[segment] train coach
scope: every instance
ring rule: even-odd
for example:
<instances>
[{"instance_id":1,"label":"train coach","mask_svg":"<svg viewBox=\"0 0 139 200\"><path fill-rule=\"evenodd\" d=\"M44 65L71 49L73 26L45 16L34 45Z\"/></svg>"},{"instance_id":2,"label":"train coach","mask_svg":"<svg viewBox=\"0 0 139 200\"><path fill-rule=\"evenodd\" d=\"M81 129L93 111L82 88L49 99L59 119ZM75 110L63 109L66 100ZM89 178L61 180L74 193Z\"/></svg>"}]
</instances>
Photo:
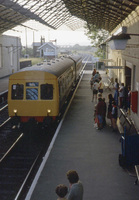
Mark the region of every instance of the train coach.
<instances>
[{"instance_id":1,"label":"train coach","mask_svg":"<svg viewBox=\"0 0 139 200\"><path fill-rule=\"evenodd\" d=\"M25 123L32 119L38 123L44 123L48 118L54 121L59 114L61 109L65 102L71 90L76 83L80 76L82 72L82 58L78 56L72 56L70 57L64 57L48 62L44 62L40 64L25 68L11 75L9 79L8 100L8 107L9 115L13 120Z\"/></svg>"}]
</instances>

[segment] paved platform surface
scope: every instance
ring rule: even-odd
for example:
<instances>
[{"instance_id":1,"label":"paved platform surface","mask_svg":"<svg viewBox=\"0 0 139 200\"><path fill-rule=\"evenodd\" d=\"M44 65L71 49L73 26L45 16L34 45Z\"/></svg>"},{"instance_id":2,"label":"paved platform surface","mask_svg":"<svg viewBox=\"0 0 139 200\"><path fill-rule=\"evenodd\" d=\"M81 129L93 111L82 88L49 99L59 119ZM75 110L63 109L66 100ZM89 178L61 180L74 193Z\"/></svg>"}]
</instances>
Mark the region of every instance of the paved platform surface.
<instances>
[{"instance_id":1,"label":"paved platform surface","mask_svg":"<svg viewBox=\"0 0 139 200\"><path fill-rule=\"evenodd\" d=\"M117 133L112 132L112 128L108 126L101 131L94 129L94 123L93 119L94 109L95 102L91 102L92 98L92 93L89 82L91 75L88 71L87 73L85 73L78 89L59 132L49 157L46 163L40 176L34 191L30 199L33 200L56 200L57 196L55 193L55 189L58 184L62 183L68 186L68 182L66 178L66 172L71 169L77 170L77 171L84 186L84 200L139 200L139 185L135 186L134 182L136 178L119 166L118 160L118 156L121 151L121 145L119 141L120 135L117 131ZM107 102L107 98L109 91L104 91L104 96ZM104 81L107 77L105 73L101 72ZM107 123L111 123L108 120Z\"/></svg>"},{"instance_id":2,"label":"paved platform surface","mask_svg":"<svg viewBox=\"0 0 139 200\"><path fill-rule=\"evenodd\" d=\"M92 92L90 88L89 82L91 75L90 73L85 73L78 89L68 112L59 133L57 137L53 148L43 170L31 197L31 200L53 200L58 198L55 193L55 189L58 184L62 183L68 186L68 182L66 178L66 172L71 169L77 170L77 171L84 186L84 200L139 200L139 185L135 186L134 182L136 178L119 166L118 160L118 156L121 151L121 145L119 141L120 135L119 133L113 133L111 127L107 126L107 127L100 131L95 129L93 125L93 115L95 102L91 103L92 97ZM104 96L107 102L107 96L110 91L104 91ZM103 73L102 74L103 80L108 77Z\"/></svg>"}]
</instances>

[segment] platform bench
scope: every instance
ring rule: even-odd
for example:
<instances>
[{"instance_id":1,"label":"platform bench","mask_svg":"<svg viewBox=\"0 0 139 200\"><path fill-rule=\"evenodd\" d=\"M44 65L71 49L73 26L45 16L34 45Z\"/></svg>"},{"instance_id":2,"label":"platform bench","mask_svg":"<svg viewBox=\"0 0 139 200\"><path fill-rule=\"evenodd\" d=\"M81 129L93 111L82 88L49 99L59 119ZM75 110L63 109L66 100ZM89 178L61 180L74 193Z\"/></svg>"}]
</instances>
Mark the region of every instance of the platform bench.
<instances>
[{"instance_id":1,"label":"platform bench","mask_svg":"<svg viewBox=\"0 0 139 200\"><path fill-rule=\"evenodd\" d=\"M125 111L124 113L124 110L120 108L119 110L118 108L119 120L120 125L122 128L121 127L122 131L119 131L121 134L124 133L124 127L126 127L126 131L128 134L129 135L134 134L132 133L137 134L138 134L138 132L133 121L129 119L126 113Z\"/></svg>"}]
</instances>

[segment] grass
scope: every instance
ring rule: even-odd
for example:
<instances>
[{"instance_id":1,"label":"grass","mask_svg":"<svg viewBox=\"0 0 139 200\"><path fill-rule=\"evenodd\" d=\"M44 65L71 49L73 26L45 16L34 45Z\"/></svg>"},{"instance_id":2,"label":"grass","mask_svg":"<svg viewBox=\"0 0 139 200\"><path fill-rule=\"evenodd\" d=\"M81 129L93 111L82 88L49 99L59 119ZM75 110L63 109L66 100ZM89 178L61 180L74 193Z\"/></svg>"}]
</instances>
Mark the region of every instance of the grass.
<instances>
[{"instance_id":1,"label":"grass","mask_svg":"<svg viewBox=\"0 0 139 200\"><path fill-rule=\"evenodd\" d=\"M32 65L42 62L44 59L45 58L35 58L31 57L33 58L29 57L31 58L20 58L20 61L26 61L31 60L32 61Z\"/></svg>"}]
</instances>

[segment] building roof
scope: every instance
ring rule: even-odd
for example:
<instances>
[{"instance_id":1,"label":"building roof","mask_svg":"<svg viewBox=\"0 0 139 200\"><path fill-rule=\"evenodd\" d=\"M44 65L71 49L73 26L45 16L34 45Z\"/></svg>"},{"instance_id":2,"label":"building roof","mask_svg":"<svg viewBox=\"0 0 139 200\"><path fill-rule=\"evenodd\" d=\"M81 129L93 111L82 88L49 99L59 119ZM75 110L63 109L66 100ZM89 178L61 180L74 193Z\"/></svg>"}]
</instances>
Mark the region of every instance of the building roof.
<instances>
[{"instance_id":1,"label":"building roof","mask_svg":"<svg viewBox=\"0 0 139 200\"><path fill-rule=\"evenodd\" d=\"M104 29L110 32L116 28L127 16L139 6L139 0L75 0L77 1L71 0L64 0L64 2L71 14L87 22L88 25L96 25L97 29L98 28Z\"/></svg>"},{"instance_id":2,"label":"building roof","mask_svg":"<svg viewBox=\"0 0 139 200\"><path fill-rule=\"evenodd\" d=\"M89 25L95 25L100 28L107 30L111 32L121 22L133 11L139 6L139 0L75 0L34 0L0 0L0 33L2 33L13 28L18 25L22 25L22 23L28 21L29 19L33 19L51 28L56 29L60 27L60 26L64 24L74 30L82 26L86 23Z\"/></svg>"},{"instance_id":3,"label":"building roof","mask_svg":"<svg viewBox=\"0 0 139 200\"><path fill-rule=\"evenodd\" d=\"M38 50L42 49L43 47L47 45L55 49L57 48L54 44L50 42L47 42L45 43L38 48Z\"/></svg>"}]
</instances>

